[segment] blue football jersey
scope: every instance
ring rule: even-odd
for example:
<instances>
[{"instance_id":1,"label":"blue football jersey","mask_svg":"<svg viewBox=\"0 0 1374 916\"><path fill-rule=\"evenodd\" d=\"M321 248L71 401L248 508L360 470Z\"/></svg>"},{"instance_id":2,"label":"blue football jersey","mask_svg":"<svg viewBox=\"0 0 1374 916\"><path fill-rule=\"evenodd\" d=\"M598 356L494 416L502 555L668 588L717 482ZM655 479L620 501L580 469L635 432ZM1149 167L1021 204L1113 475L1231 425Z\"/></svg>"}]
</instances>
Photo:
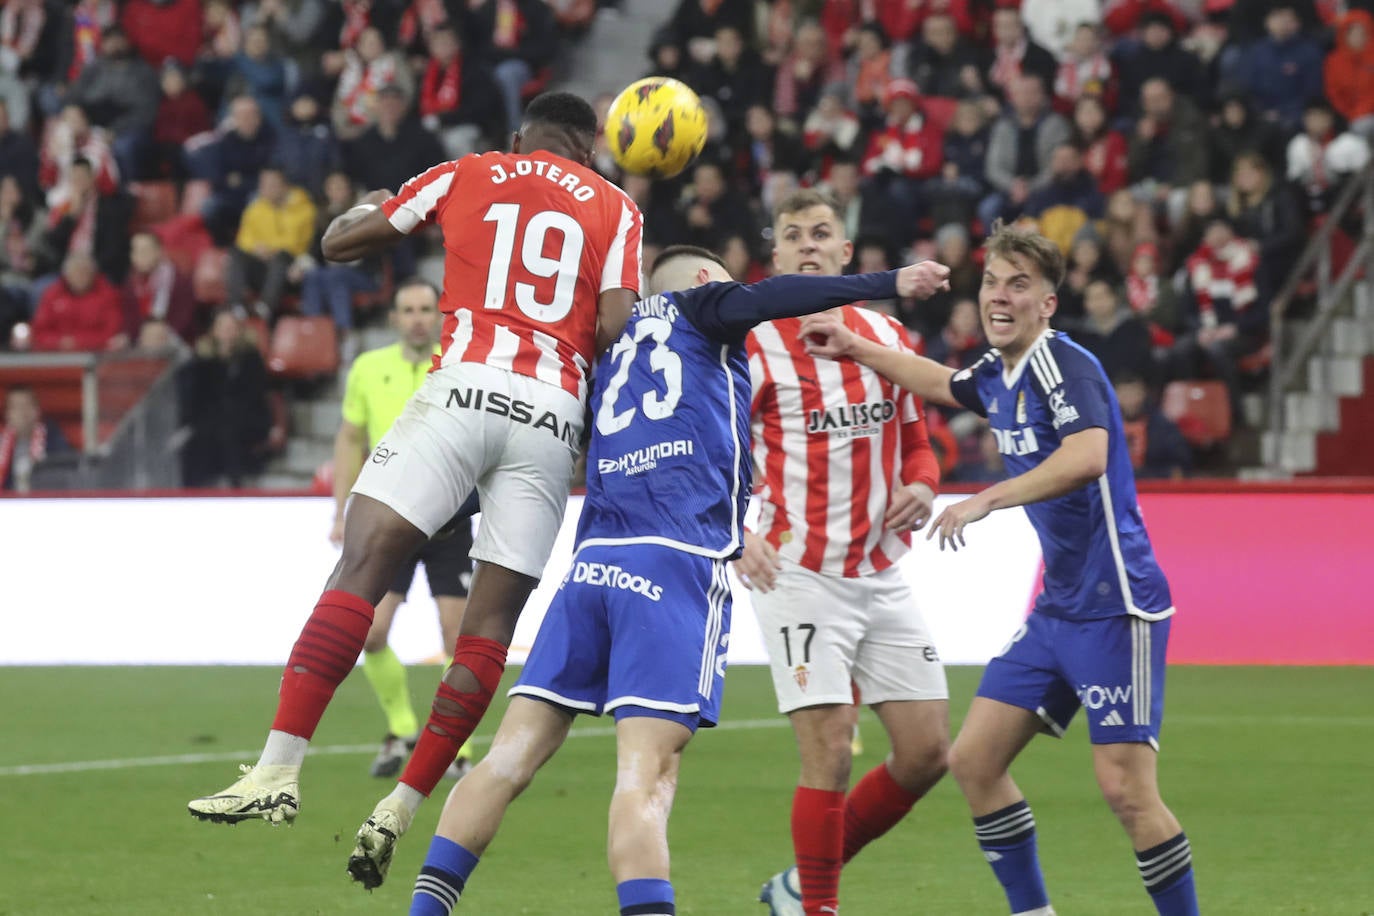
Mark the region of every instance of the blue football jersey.
<instances>
[{"instance_id":1,"label":"blue football jersey","mask_svg":"<svg viewBox=\"0 0 1374 916\"><path fill-rule=\"evenodd\" d=\"M716 284L659 295L637 302L622 336L597 360L591 401L593 431L588 457L587 493L577 535L579 546L614 543L658 544L709 557L732 558L741 551L744 514L752 485L749 432L751 383L743 335L719 323L718 308L721 294L737 284Z\"/></svg>"},{"instance_id":2,"label":"blue football jersey","mask_svg":"<svg viewBox=\"0 0 1374 916\"><path fill-rule=\"evenodd\" d=\"M988 418L1009 476L1017 476L1043 463L1068 435L1098 426L1108 432L1108 470L1094 483L1054 499L1024 506L1041 544L1045 567L1042 593L1037 598L1035 610L1051 616L1072 619L1090 619L1129 614L1148 619L1164 618L1173 612L1169 586L1157 562L1141 516L1118 402L1102 367L1092 354L1060 333L1047 330L1009 374L996 348L951 378L951 391L963 405Z\"/></svg>"}]
</instances>

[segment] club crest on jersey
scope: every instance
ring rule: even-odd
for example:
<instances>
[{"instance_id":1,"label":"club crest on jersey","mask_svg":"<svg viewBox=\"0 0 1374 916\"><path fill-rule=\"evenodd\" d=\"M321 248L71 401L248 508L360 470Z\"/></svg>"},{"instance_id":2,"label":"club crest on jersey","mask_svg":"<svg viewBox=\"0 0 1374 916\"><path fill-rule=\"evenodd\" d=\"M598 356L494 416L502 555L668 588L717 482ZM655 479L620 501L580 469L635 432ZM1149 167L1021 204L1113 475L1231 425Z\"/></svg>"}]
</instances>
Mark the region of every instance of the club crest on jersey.
<instances>
[{"instance_id":1,"label":"club crest on jersey","mask_svg":"<svg viewBox=\"0 0 1374 916\"><path fill-rule=\"evenodd\" d=\"M1027 415L1025 401L1025 393L1022 391L1018 393L1015 411L1015 422L1018 424L1025 424L1027 421Z\"/></svg>"},{"instance_id":2,"label":"club crest on jersey","mask_svg":"<svg viewBox=\"0 0 1374 916\"><path fill-rule=\"evenodd\" d=\"M795 667L793 675L794 680L802 691L806 691L809 679L809 672L807 668L804 664L800 664Z\"/></svg>"},{"instance_id":3,"label":"club crest on jersey","mask_svg":"<svg viewBox=\"0 0 1374 916\"><path fill-rule=\"evenodd\" d=\"M1061 387L1050 394L1049 405L1053 413L1052 426L1057 430L1064 425L1079 420L1079 414L1075 407L1067 403L1065 393Z\"/></svg>"},{"instance_id":4,"label":"club crest on jersey","mask_svg":"<svg viewBox=\"0 0 1374 916\"><path fill-rule=\"evenodd\" d=\"M811 434L822 433L839 433L842 437L877 435L877 427L893 419L896 414L896 404L891 398L867 403L849 404L825 410L810 410L808 416L807 432Z\"/></svg>"}]
</instances>

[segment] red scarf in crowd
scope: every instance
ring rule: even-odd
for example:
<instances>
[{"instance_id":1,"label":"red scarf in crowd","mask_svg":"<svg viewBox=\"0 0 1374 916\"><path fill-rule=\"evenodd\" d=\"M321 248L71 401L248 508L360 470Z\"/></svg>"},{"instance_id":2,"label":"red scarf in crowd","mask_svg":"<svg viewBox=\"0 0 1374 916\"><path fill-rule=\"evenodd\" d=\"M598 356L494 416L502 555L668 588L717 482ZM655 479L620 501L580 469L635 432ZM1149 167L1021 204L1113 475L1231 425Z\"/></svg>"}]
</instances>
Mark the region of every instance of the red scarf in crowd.
<instances>
[{"instance_id":1,"label":"red scarf in crowd","mask_svg":"<svg viewBox=\"0 0 1374 916\"><path fill-rule=\"evenodd\" d=\"M457 58L446 66L435 60L430 61L425 71L421 100L422 115L438 114L456 109L460 101L462 86L462 72L461 58Z\"/></svg>"},{"instance_id":2,"label":"red scarf in crowd","mask_svg":"<svg viewBox=\"0 0 1374 916\"><path fill-rule=\"evenodd\" d=\"M410 47L420 38L426 38L435 27L446 22L449 16L443 0L414 0L402 16L398 30L399 46Z\"/></svg>"},{"instance_id":3,"label":"red scarf in crowd","mask_svg":"<svg viewBox=\"0 0 1374 916\"><path fill-rule=\"evenodd\" d=\"M346 0L343 4L344 22L340 33L339 44L340 48L347 50L352 48L360 35L370 24L370 0L354 0L350 2Z\"/></svg>"},{"instance_id":4,"label":"red scarf in crowd","mask_svg":"<svg viewBox=\"0 0 1374 916\"><path fill-rule=\"evenodd\" d=\"M0 486L8 478L18 437L9 427L0 429ZM28 442L29 456L34 465L46 459L46 429L44 423L40 422L35 425Z\"/></svg>"}]
</instances>

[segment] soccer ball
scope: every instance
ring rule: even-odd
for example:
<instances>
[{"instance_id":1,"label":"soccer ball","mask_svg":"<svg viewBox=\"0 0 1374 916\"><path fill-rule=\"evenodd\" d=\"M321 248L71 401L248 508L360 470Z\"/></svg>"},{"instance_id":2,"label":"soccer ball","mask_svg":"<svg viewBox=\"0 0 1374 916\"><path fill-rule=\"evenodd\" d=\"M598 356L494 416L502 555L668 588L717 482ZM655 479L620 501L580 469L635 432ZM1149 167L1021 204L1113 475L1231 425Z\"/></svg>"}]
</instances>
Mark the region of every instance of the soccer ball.
<instances>
[{"instance_id":1,"label":"soccer ball","mask_svg":"<svg viewBox=\"0 0 1374 916\"><path fill-rule=\"evenodd\" d=\"M628 173L659 178L670 178L681 173L702 150L707 136L707 115L696 93L681 81L663 77L648 77L631 84L614 99L607 113L605 131L609 151L618 165Z\"/></svg>"}]
</instances>

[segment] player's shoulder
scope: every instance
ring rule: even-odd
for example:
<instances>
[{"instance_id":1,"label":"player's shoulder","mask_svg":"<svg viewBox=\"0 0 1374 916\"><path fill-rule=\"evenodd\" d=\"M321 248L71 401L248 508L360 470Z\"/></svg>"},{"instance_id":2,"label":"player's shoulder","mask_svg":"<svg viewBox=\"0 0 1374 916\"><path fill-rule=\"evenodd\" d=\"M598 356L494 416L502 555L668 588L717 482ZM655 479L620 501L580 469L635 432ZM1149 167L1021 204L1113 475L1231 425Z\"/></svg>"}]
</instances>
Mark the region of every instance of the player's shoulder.
<instances>
[{"instance_id":1,"label":"player's shoulder","mask_svg":"<svg viewBox=\"0 0 1374 916\"><path fill-rule=\"evenodd\" d=\"M1086 378L1106 381L1105 373L1099 362L1093 354L1061 332L1051 330L1026 354L1032 385L1046 395L1062 387L1066 379Z\"/></svg>"},{"instance_id":2,"label":"player's shoulder","mask_svg":"<svg viewBox=\"0 0 1374 916\"><path fill-rule=\"evenodd\" d=\"M898 320L887 314L865 306L850 305L845 307L849 319L848 324L859 333L889 347L911 348L911 342L906 329Z\"/></svg>"},{"instance_id":3,"label":"player's shoulder","mask_svg":"<svg viewBox=\"0 0 1374 916\"><path fill-rule=\"evenodd\" d=\"M977 360L970 365L957 371L951 378L951 382L958 382L1000 374L1002 367L1002 358L999 350L995 348L990 348Z\"/></svg>"}]
</instances>

